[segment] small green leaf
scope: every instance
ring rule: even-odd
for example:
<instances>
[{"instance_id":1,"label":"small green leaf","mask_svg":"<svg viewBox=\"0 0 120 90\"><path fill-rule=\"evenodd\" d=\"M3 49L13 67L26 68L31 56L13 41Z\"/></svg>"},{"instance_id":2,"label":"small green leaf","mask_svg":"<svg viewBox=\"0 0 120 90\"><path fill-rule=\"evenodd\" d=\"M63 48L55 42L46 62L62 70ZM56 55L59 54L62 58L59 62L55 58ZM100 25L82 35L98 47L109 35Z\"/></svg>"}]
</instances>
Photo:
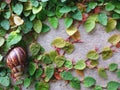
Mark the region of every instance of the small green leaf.
<instances>
[{"instance_id":1,"label":"small green leaf","mask_svg":"<svg viewBox=\"0 0 120 90\"><path fill-rule=\"evenodd\" d=\"M83 83L84 87L93 87L91 86L95 85L96 81L93 77L85 77Z\"/></svg>"},{"instance_id":2,"label":"small green leaf","mask_svg":"<svg viewBox=\"0 0 120 90\"><path fill-rule=\"evenodd\" d=\"M38 13L42 10L42 6L40 5L37 7L33 7L32 10L33 14L37 14Z\"/></svg>"},{"instance_id":3,"label":"small green leaf","mask_svg":"<svg viewBox=\"0 0 120 90\"><path fill-rule=\"evenodd\" d=\"M59 23L57 18L55 17L49 17L48 20L52 27L56 29L57 28Z\"/></svg>"},{"instance_id":4,"label":"small green leaf","mask_svg":"<svg viewBox=\"0 0 120 90\"><path fill-rule=\"evenodd\" d=\"M68 17L67 16L64 20L65 26L68 28L72 25L73 21L73 19Z\"/></svg>"},{"instance_id":5,"label":"small green leaf","mask_svg":"<svg viewBox=\"0 0 120 90\"><path fill-rule=\"evenodd\" d=\"M0 53L0 63L3 59L3 57Z\"/></svg>"},{"instance_id":6,"label":"small green leaf","mask_svg":"<svg viewBox=\"0 0 120 90\"><path fill-rule=\"evenodd\" d=\"M88 59L93 60L98 60L99 58L99 54L94 50L92 50L88 52L87 57Z\"/></svg>"},{"instance_id":7,"label":"small green leaf","mask_svg":"<svg viewBox=\"0 0 120 90\"><path fill-rule=\"evenodd\" d=\"M62 7L59 11L61 13L67 13L71 11L71 7L67 6Z\"/></svg>"},{"instance_id":8,"label":"small green leaf","mask_svg":"<svg viewBox=\"0 0 120 90\"><path fill-rule=\"evenodd\" d=\"M52 62L53 60L54 62L56 55L57 57L57 52L54 50L49 52L49 56Z\"/></svg>"},{"instance_id":9,"label":"small green leaf","mask_svg":"<svg viewBox=\"0 0 120 90\"><path fill-rule=\"evenodd\" d=\"M102 56L103 60L106 60L112 57L113 55L113 53L110 47L107 47L103 48L102 52Z\"/></svg>"},{"instance_id":10,"label":"small green leaf","mask_svg":"<svg viewBox=\"0 0 120 90\"><path fill-rule=\"evenodd\" d=\"M70 36L71 36L77 32L78 31L77 27L72 25L71 27L70 25L70 27L66 29L66 33Z\"/></svg>"},{"instance_id":11,"label":"small green leaf","mask_svg":"<svg viewBox=\"0 0 120 90\"><path fill-rule=\"evenodd\" d=\"M10 26L10 24L8 20L5 20L1 21L1 27L6 30L9 30Z\"/></svg>"},{"instance_id":12,"label":"small green leaf","mask_svg":"<svg viewBox=\"0 0 120 90\"><path fill-rule=\"evenodd\" d=\"M13 11L18 15L20 15L22 13L23 9L23 5L21 3L18 3L13 7Z\"/></svg>"},{"instance_id":13,"label":"small green leaf","mask_svg":"<svg viewBox=\"0 0 120 90\"><path fill-rule=\"evenodd\" d=\"M80 80L79 79L74 77L70 82L70 85L74 88L78 90L80 90L80 86L81 88L80 84Z\"/></svg>"},{"instance_id":14,"label":"small green leaf","mask_svg":"<svg viewBox=\"0 0 120 90\"><path fill-rule=\"evenodd\" d=\"M64 39L62 37L58 37L56 38L52 41L51 45L56 47L61 48L65 47L66 43Z\"/></svg>"},{"instance_id":15,"label":"small green leaf","mask_svg":"<svg viewBox=\"0 0 120 90\"><path fill-rule=\"evenodd\" d=\"M50 86L48 83L44 82L37 82L35 85L35 90L49 90Z\"/></svg>"},{"instance_id":16,"label":"small green leaf","mask_svg":"<svg viewBox=\"0 0 120 90\"><path fill-rule=\"evenodd\" d=\"M111 63L109 66L109 71L112 71L110 72L117 70L118 66L119 65L115 63Z\"/></svg>"},{"instance_id":17,"label":"small green leaf","mask_svg":"<svg viewBox=\"0 0 120 90\"><path fill-rule=\"evenodd\" d=\"M0 77L0 84L6 87L10 85L10 78L7 76L3 76L5 77Z\"/></svg>"},{"instance_id":18,"label":"small green leaf","mask_svg":"<svg viewBox=\"0 0 120 90\"><path fill-rule=\"evenodd\" d=\"M108 76L104 68L99 68L98 71L98 75L103 78L106 79L107 79Z\"/></svg>"},{"instance_id":19,"label":"small green leaf","mask_svg":"<svg viewBox=\"0 0 120 90\"><path fill-rule=\"evenodd\" d=\"M95 2L90 2L88 5L88 6L90 9L94 9L97 5L97 3Z\"/></svg>"},{"instance_id":20,"label":"small green leaf","mask_svg":"<svg viewBox=\"0 0 120 90\"><path fill-rule=\"evenodd\" d=\"M95 22L97 18L97 15L96 14L92 14L94 15L89 16L87 20L84 25L84 26L86 30L86 32L91 32L95 27Z\"/></svg>"},{"instance_id":21,"label":"small green leaf","mask_svg":"<svg viewBox=\"0 0 120 90\"><path fill-rule=\"evenodd\" d=\"M74 68L80 70L84 70L86 67L85 61L83 60L78 61L75 65Z\"/></svg>"},{"instance_id":22,"label":"small green leaf","mask_svg":"<svg viewBox=\"0 0 120 90\"><path fill-rule=\"evenodd\" d=\"M35 75L36 78L40 78L41 74L42 76L43 70L40 68L36 70Z\"/></svg>"},{"instance_id":23,"label":"small green leaf","mask_svg":"<svg viewBox=\"0 0 120 90\"><path fill-rule=\"evenodd\" d=\"M72 62L68 60L66 60L64 66L69 69L72 69L73 67Z\"/></svg>"},{"instance_id":24,"label":"small green leaf","mask_svg":"<svg viewBox=\"0 0 120 90\"><path fill-rule=\"evenodd\" d=\"M34 29L36 33L40 33L42 29L42 22L39 20L34 20L33 23L33 29Z\"/></svg>"},{"instance_id":25,"label":"small green leaf","mask_svg":"<svg viewBox=\"0 0 120 90\"><path fill-rule=\"evenodd\" d=\"M24 81L24 87L26 88L30 86L31 82L31 78L25 78Z\"/></svg>"},{"instance_id":26,"label":"small green leaf","mask_svg":"<svg viewBox=\"0 0 120 90\"><path fill-rule=\"evenodd\" d=\"M57 66L58 67L62 67L65 62L66 58L63 56L56 56L54 62Z\"/></svg>"},{"instance_id":27,"label":"small green leaf","mask_svg":"<svg viewBox=\"0 0 120 90\"><path fill-rule=\"evenodd\" d=\"M49 65L51 66L47 66L45 69L45 73L46 77L45 78L45 82L48 82L52 77L54 73L54 69L53 65Z\"/></svg>"},{"instance_id":28,"label":"small green leaf","mask_svg":"<svg viewBox=\"0 0 120 90\"><path fill-rule=\"evenodd\" d=\"M61 78L65 80L72 80L74 78L71 73L72 72L64 71L60 73Z\"/></svg>"},{"instance_id":29,"label":"small green leaf","mask_svg":"<svg viewBox=\"0 0 120 90\"><path fill-rule=\"evenodd\" d=\"M107 24L107 15L103 13L102 13L98 15L98 20L101 24L106 26Z\"/></svg>"},{"instance_id":30,"label":"small green leaf","mask_svg":"<svg viewBox=\"0 0 120 90\"><path fill-rule=\"evenodd\" d=\"M29 48L31 53L32 53L33 56L36 56L39 52L41 47L39 43L32 43Z\"/></svg>"},{"instance_id":31,"label":"small green leaf","mask_svg":"<svg viewBox=\"0 0 120 90\"><path fill-rule=\"evenodd\" d=\"M14 86L14 90L20 90L19 86Z\"/></svg>"},{"instance_id":32,"label":"small green leaf","mask_svg":"<svg viewBox=\"0 0 120 90\"><path fill-rule=\"evenodd\" d=\"M45 33L50 31L50 27L48 25L44 24L43 23L41 32L44 33Z\"/></svg>"},{"instance_id":33,"label":"small green leaf","mask_svg":"<svg viewBox=\"0 0 120 90\"><path fill-rule=\"evenodd\" d=\"M0 47L4 44L5 40L3 37L0 37Z\"/></svg>"},{"instance_id":34,"label":"small green leaf","mask_svg":"<svg viewBox=\"0 0 120 90\"><path fill-rule=\"evenodd\" d=\"M118 69L116 73L118 78L120 78L120 69Z\"/></svg>"},{"instance_id":35,"label":"small green leaf","mask_svg":"<svg viewBox=\"0 0 120 90\"><path fill-rule=\"evenodd\" d=\"M63 48L67 54L71 54L74 50L75 48L73 44L68 42L67 41L64 48Z\"/></svg>"},{"instance_id":36,"label":"small green leaf","mask_svg":"<svg viewBox=\"0 0 120 90\"><path fill-rule=\"evenodd\" d=\"M34 75L34 74L36 70L36 64L32 62L29 63L28 71L29 69L29 73L31 76Z\"/></svg>"},{"instance_id":37,"label":"small green leaf","mask_svg":"<svg viewBox=\"0 0 120 90\"><path fill-rule=\"evenodd\" d=\"M117 22L117 21L112 18L109 18L107 24L106 28L106 32L110 32L116 28Z\"/></svg>"},{"instance_id":38,"label":"small green leaf","mask_svg":"<svg viewBox=\"0 0 120 90\"><path fill-rule=\"evenodd\" d=\"M120 83L119 83L115 81L112 81L108 82L107 86L107 90L118 90L118 89L120 85Z\"/></svg>"},{"instance_id":39,"label":"small green leaf","mask_svg":"<svg viewBox=\"0 0 120 90\"><path fill-rule=\"evenodd\" d=\"M106 12L107 11L111 11L115 9L115 8L114 4L110 3L108 3L105 7Z\"/></svg>"},{"instance_id":40,"label":"small green leaf","mask_svg":"<svg viewBox=\"0 0 120 90\"><path fill-rule=\"evenodd\" d=\"M48 64L52 63L51 58L50 60L49 54L44 54L46 55L43 55L42 59L43 57L42 61L46 64Z\"/></svg>"},{"instance_id":41,"label":"small green leaf","mask_svg":"<svg viewBox=\"0 0 120 90\"><path fill-rule=\"evenodd\" d=\"M101 86L98 85L97 84L93 90L103 90Z\"/></svg>"},{"instance_id":42,"label":"small green leaf","mask_svg":"<svg viewBox=\"0 0 120 90\"><path fill-rule=\"evenodd\" d=\"M119 41L120 43L120 35L119 34L115 34L111 36L108 40L108 42L114 45L116 45Z\"/></svg>"},{"instance_id":43,"label":"small green leaf","mask_svg":"<svg viewBox=\"0 0 120 90\"><path fill-rule=\"evenodd\" d=\"M82 20L82 14L80 10L75 11L72 15L72 18L76 20Z\"/></svg>"},{"instance_id":44,"label":"small green leaf","mask_svg":"<svg viewBox=\"0 0 120 90\"><path fill-rule=\"evenodd\" d=\"M8 47L12 46L12 45L16 44L21 41L22 37L22 36L19 31L12 31L9 35L7 39L7 43Z\"/></svg>"}]
</instances>

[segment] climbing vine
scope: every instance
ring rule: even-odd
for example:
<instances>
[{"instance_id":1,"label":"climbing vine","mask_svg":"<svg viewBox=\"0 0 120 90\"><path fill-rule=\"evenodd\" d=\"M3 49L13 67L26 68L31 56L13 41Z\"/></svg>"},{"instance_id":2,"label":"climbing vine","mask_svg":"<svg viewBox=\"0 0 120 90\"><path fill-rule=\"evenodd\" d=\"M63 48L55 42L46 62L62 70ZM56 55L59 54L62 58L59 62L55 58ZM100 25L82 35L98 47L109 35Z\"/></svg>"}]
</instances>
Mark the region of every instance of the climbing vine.
<instances>
[{"instance_id":1,"label":"climbing vine","mask_svg":"<svg viewBox=\"0 0 120 90\"><path fill-rule=\"evenodd\" d=\"M84 77L84 69L93 69L98 71L98 75L102 78L107 79L108 76L106 71L113 72L117 75L118 79L120 78L120 70L117 63L112 63L107 67L98 67L99 63L100 57L104 60L111 58L114 54L118 52L120 47L120 34L115 34L108 38L108 42L111 43L111 46L105 46L101 51L97 48L88 52L86 56L86 60L83 59L76 62L73 59L69 60L64 56L67 54L71 55L73 51L74 53L76 43L80 44L84 42L80 36L79 28L82 24L88 34L93 31L97 23L104 25L106 33L108 33L116 29L120 31L120 0L1 0L0 3L0 90L7 90L12 89L17 90L21 90L23 85L26 88L33 84L35 89L36 90L49 90L50 87L49 82L60 80L64 80L72 87L77 90L80 90L82 83L85 88L91 88L94 90L101 90L105 89L110 90L118 90L120 86L120 82L114 81L109 81L105 86L97 85L94 77L88 76ZM25 63L25 69L24 73L23 78L16 81L14 77L12 77L11 72L6 63L7 56L12 49L18 46L24 48L30 54L27 54L27 59ZM46 20L54 29L57 29L59 25L59 19L64 19L64 23L66 28L66 33L70 36L66 39L59 36L54 39L51 43L51 47L53 47L53 51L46 52L43 46L40 45L37 41L38 35L49 32L51 28L46 24ZM80 80L72 75L73 69L82 79Z\"/></svg>"}]
</instances>

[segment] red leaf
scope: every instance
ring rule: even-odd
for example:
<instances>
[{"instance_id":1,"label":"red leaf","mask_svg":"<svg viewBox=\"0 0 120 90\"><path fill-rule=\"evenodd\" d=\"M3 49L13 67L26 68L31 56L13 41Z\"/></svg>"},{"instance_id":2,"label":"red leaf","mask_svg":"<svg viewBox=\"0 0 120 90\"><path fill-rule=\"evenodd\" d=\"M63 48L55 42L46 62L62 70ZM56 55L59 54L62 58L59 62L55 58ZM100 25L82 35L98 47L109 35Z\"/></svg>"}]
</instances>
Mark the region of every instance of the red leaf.
<instances>
[{"instance_id":1,"label":"red leaf","mask_svg":"<svg viewBox=\"0 0 120 90\"><path fill-rule=\"evenodd\" d=\"M11 0L5 0L6 3L9 4L11 3Z\"/></svg>"},{"instance_id":2,"label":"red leaf","mask_svg":"<svg viewBox=\"0 0 120 90\"><path fill-rule=\"evenodd\" d=\"M59 73L57 71L56 73L55 71L54 76L57 80L60 80L61 78Z\"/></svg>"},{"instance_id":3,"label":"red leaf","mask_svg":"<svg viewBox=\"0 0 120 90\"><path fill-rule=\"evenodd\" d=\"M87 20L88 14L84 13L83 15L82 13L82 22L85 22Z\"/></svg>"},{"instance_id":4,"label":"red leaf","mask_svg":"<svg viewBox=\"0 0 120 90\"><path fill-rule=\"evenodd\" d=\"M100 12L100 7L96 7L94 10L95 14L101 13Z\"/></svg>"},{"instance_id":5,"label":"red leaf","mask_svg":"<svg viewBox=\"0 0 120 90\"><path fill-rule=\"evenodd\" d=\"M116 45L117 48L120 48L120 43L119 41Z\"/></svg>"}]
</instances>

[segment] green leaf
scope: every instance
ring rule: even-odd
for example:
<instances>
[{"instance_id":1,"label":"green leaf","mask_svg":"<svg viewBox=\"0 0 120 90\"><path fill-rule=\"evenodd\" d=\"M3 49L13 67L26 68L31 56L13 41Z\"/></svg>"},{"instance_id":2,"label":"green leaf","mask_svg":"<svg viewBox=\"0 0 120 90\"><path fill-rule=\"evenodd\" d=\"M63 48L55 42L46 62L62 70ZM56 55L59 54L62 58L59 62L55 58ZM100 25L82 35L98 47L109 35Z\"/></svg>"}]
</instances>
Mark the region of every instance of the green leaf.
<instances>
[{"instance_id":1,"label":"green leaf","mask_svg":"<svg viewBox=\"0 0 120 90\"><path fill-rule=\"evenodd\" d=\"M37 14L38 13L42 10L42 6L40 5L37 7L33 7L32 10L33 14Z\"/></svg>"},{"instance_id":2,"label":"green leaf","mask_svg":"<svg viewBox=\"0 0 120 90\"><path fill-rule=\"evenodd\" d=\"M97 5L97 3L95 2L90 2L88 5L88 6L90 9L94 9Z\"/></svg>"},{"instance_id":3,"label":"green leaf","mask_svg":"<svg viewBox=\"0 0 120 90\"><path fill-rule=\"evenodd\" d=\"M48 20L52 27L56 29L57 29L59 23L57 18L55 17L49 17Z\"/></svg>"},{"instance_id":4,"label":"green leaf","mask_svg":"<svg viewBox=\"0 0 120 90\"><path fill-rule=\"evenodd\" d=\"M0 29L0 36L2 37L6 35L6 30L5 30L1 28Z\"/></svg>"},{"instance_id":5,"label":"green leaf","mask_svg":"<svg viewBox=\"0 0 120 90\"><path fill-rule=\"evenodd\" d=\"M103 60L106 60L112 57L113 55L113 53L110 47L107 47L103 48L102 52L102 56Z\"/></svg>"},{"instance_id":6,"label":"green leaf","mask_svg":"<svg viewBox=\"0 0 120 90\"><path fill-rule=\"evenodd\" d=\"M97 84L93 90L103 90L101 86L98 85Z\"/></svg>"},{"instance_id":7,"label":"green leaf","mask_svg":"<svg viewBox=\"0 0 120 90\"><path fill-rule=\"evenodd\" d=\"M93 77L88 77L90 76L86 77L85 76L83 83L84 87L93 87L91 86L95 85L96 81Z\"/></svg>"},{"instance_id":8,"label":"green leaf","mask_svg":"<svg viewBox=\"0 0 120 90\"><path fill-rule=\"evenodd\" d=\"M11 13L12 12L8 11L6 12L5 13L4 18L9 19L11 15Z\"/></svg>"},{"instance_id":9,"label":"green leaf","mask_svg":"<svg viewBox=\"0 0 120 90\"><path fill-rule=\"evenodd\" d=\"M9 35L7 39L7 43L8 47L9 47L16 44L21 41L22 37L22 36L19 31L12 31Z\"/></svg>"},{"instance_id":10,"label":"green leaf","mask_svg":"<svg viewBox=\"0 0 120 90\"><path fill-rule=\"evenodd\" d=\"M35 75L36 78L40 78L41 74L42 76L43 70L40 68L36 70Z\"/></svg>"},{"instance_id":11,"label":"green leaf","mask_svg":"<svg viewBox=\"0 0 120 90\"><path fill-rule=\"evenodd\" d=\"M8 20L2 20L1 23L1 27L6 30L9 30L10 26L10 24Z\"/></svg>"},{"instance_id":12,"label":"green leaf","mask_svg":"<svg viewBox=\"0 0 120 90\"><path fill-rule=\"evenodd\" d=\"M111 11L115 9L115 8L114 4L110 3L108 3L105 7L106 12L107 11Z\"/></svg>"},{"instance_id":13,"label":"green leaf","mask_svg":"<svg viewBox=\"0 0 120 90\"><path fill-rule=\"evenodd\" d=\"M119 34L115 34L111 36L108 40L108 42L114 45L116 45L119 41L120 43L120 35Z\"/></svg>"},{"instance_id":14,"label":"green leaf","mask_svg":"<svg viewBox=\"0 0 120 90\"><path fill-rule=\"evenodd\" d=\"M114 30L116 28L117 22L117 21L112 18L109 18L107 24L106 28L106 32L110 32Z\"/></svg>"},{"instance_id":15,"label":"green leaf","mask_svg":"<svg viewBox=\"0 0 120 90\"><path fill-rule=\"evenodd\" d=\"M107 24L107 15L103 13L102 13L98 15L98 20L101 24L106 26Z\"/></svg>"},{"instance_id":16,"label":"green leaf","mask_svg":"<svg viewBox=\"0 0 120 90\"><path fill-rule=\"evenodd\" d=\"M3 77L0 77L0 84L4 86L5 87L9 86L10 84L10 78L7 76Z\"/></svg>"},{"instance_id":17,"label":"green leaf","mask_svg":"<svg viewBox=\"0 0 120 90\"><path fill-rule=\"evenodd\" d=\"M72 18L76 20L82 20L82 14L80 10L75 11L72 15Z\"/></svg>"},{"instance_id":18,"label":"green leaf","mask_svg":"<svg viewBox=\"0 0 120 90\"><path fill-rule=\"evenodd\" d=\"M23 9L23 5L20 3L19 3L15 4L15 6L13 8L14 13L17 13L15 14L20 15L22 13Z\"/></svg>"},{"instance_id":19,"label":"green leaf","mask_svg":"<svg viewBox=\"0 0 120 90\"><path fill-rule=\"evenodd\" d=\"M76 26L73 25L71 26L70 27L66 29L66 33L70 36L71 36L77 32L78 30Z\"/></svg>"},{"instance_id":20,"label":"green leaf","mask_svg":"<svg viewBox=\"0 0 120 90\"><path fill-rule=\"evenodd\" d=\"M72 25L73 21L73 19L68 17L67 16L64 20L65 26L68 28Z\"/></svg>"},{"instance_id":21,"label":"green leaf","mask_svg":"<svg viewBox=\"0 0 120 90\"><path fill-rule=\"evenodd\" d=\"M80 86L81 88L80 84L80 80L79 79L74 77L70 82L70 85L74 88L78 90L80 90Z\"/></svg>"},{"instance_id":22,"label":"green leaf","mask_svg":"<svg viewBox=\"0 0 120 90\"><path fill-rule=\"evenodd\" d=\"M49 65L51 66L47 66L45 69L45 73L46 77L45 78L45 82L48 82L52 77L54 73L54 69L53 65Z\"/></svg>"},{"instance_id":23,"label":"green leaf","mask_svg":"<svg viewBox=\"0 0 120 90\"><path fill-rule=\"evenodd\" d=\"M92 50L88 52L87 57L88 59L93 60L98 60L99 58L99 54L94 50Z\"/></svg>"},{"instance_id":24,"label":"green leaf","mask_svg":"<svg viewBox=\"0 0 120 90\"><path fill-rule=\"evenodd\" d=\"M3 37L0 37L0 47L4 44L5 40Z\"/></svg>"},{"instance_id":25,"label":"green leaf","mask_svg":"<svg viewBox=\"0 0 120 90\"><path fill-rule=\"evenodd\" d=\"M116 73L118 78L120 78L120 69L118 69Z\"/></svg>"},{"instance_id":26,"label":"green leaf","mask_svg":"<svg viewBox=\"0 0 120 90\"><path fill-rule=\"evenodd\" d=\"M67 13L71 11L71 7L67 6L62 7L59 11L61 13Z\"/></svg>"},{"instance_id":27,"label":"green leaf","mask_svg":"<svg viewBox=\"0 0 120 90\"><path fill-rule=\"evenodd\" d=\"M41 21L36 19L36 20L33 21L33 29L34 29L36 33L40 33L42 29L42 22Z\"/></svg>"},{"instance_id":28,"label":"green leaf","mask_svg":"<svg viewBox=\"0 0 120 90\"><path fill-rule=\"evenodd\" d=\"M67 54L71 54L74 50L75 48L73 44L68 42L66 42L65 47L64 46L63 51L64 49Z\"/></svg>"},{"instance_id":29,"label":"green leaf","mask_svg":"<svg viewBox=\"0 0 120 90\"><path fill-rule=\"evenodd\" d=\"M24 87L26 88L30 86L31 82L31 78L25 78L24 81Z\"/></svg>"},{"instance_id":30,"label":"green leaf","mask_svg":"<svg viewBox=\"0 0 120 90\"><path fill-rule=\"evenodd\" d=\"M62 67L65 62L66 58L63 56L56 56L54 62L57 66L58 67Z\"/></svg>"},{"instance_id":31,"label":"green leaf","mask_svg":"<svg viewBox=\"0 0 120 90\"><path fill-rule=\"evenodd\" d=\"M57 48L61 48L65 47L66 43L64 39L62 37L58 37L56 38L52 41L51 45L57 47Z\"/></svg>"},{"instance_id":32,"label":"green leaf","mask_svg":"<svg viewBox=\"0 0 120 90\"><path fill-rule=\"evenodd\" d=\"M115 81L112 81L108 82L107 86L107 90L118 90L118 89L120 85L120 83L119 83Z\"/></svg>"},{"instance_id":33,"label":"green leaf","mask_svg":"<svg viewBox=\"0 0 120 90\"><path fill-rule=\"evenodd\" d=\"M44 24L43 23L41 32L44 33L45 33L50 31L50 27L48 25Z\"/></svg>"},{"instance_id":34,"label":"green leaf","mask_svg":"<svg viewBox=\"0 0 120 90\"><path fill-rule=\"evenodd\" d=\"M71 73L72 72L64 71L60 73L61 78L65 80L72 80L74 78Z\"/></svg>"},{"instance_id":35,"label":"green leaf","mask_svg":"<svg viewBox=\"0 0 120 90\"><path fill-rule=\"evenodd\" d=\"M36 70L36 64L32 62L29 63L28 71L29 69L29 73L31 76L34 75L34 74Z\"/></svg>"},{"instance_id":36,"label":"green leaf","mask_svg":"<svg viewBox=\"0 0 120 90\"><path fill-rule=\"evenodd\" d=\"M83 60L78 61L75 65L74 68L78 70L84 70L86 67L85 61Z\"/></svg>"},{"instance_id":37,"label":"green leaf","mask_svg":"<svg viewBox=\"0 0 120 90\"><path fill-rule=\"evenodd\" d=\"M72 62L68 60L66 60L64 66L69 69L72 69L73 67Z\"/></svg>"},{"instance_id":38,"label":"green leaf","mask_svg":"<svg viewBox=\"0 0 120 90\"><path fill-rule=\"evenodd\" d=\"M20 90L19 86L14 86L14 90Z\"/></svg>"},{"instance_id":39,"label":"green leaf","mask_svg":"<svg viewBox=\"0 0 120 90\"><path fill-rule=\"evenodd\" d=\"M39 43L32 43L29 48L31 53L32 53L33 56L36 56L39 52L41 48L41 47Z\"/></svg>"},{"instance_id":40,"label":"green leaf","mask_svg":"<svg viewBox=\"0 0 120 90\"><path fill-rule=\"evenodd\" d=\"M48 83L44 82L37 82L35 85L35 90L49 90L50 86Z\"/></svg>"},{"instance_id":41,"label":"green leaf","mask_svg":"<svg viewBox=\"0 0 120 90\"><path fill-rule=\"evenodd\" d=\"M54 62L56 55L57 57L57 52L54 50L49 52L49 56L52 62L53 60Z\"/></svg>"},{"instance_id":42,"label":"green leaf","mask_svg":"<svg viewBox=\"0 0 120 90\"><path fill-rule=\"evenodd\" d=\"M110 65L109 63L109 71L112 71L110 72L117 70L118 66L119 65L115 63L111 63Z\"/></svg>"},{"instance_id":43,"label":"green leaf","mask_svg":"<svg viewBox=\"0 0 120 90\"><path fill-rule=\"evenodd\" d=\"M99 68L98 71L98 75L103 78L106 79L107 79L108 76L104 68Z\"/></svg>"},{"instance_id":44,"label":"green leaf","mask_svg":"<svg viewBox=\"0 0 120 90\"><path fill-rule=\"evenodd\" d=\"M42 59L43 57L42 61L46 64L48 64L52 63L52 61L49 56L49 54L44 54L46 55L43 55Z\"/></svg>"},{"instance_id":45,"label":"green leaf","mask_svg":"<svg viewBox=\"0 0 120 90\"><path fill-rule=\"evenodd\" d=\"M86 32L91 32L95 27L95 22L97 18L97 15L96 14L92 14L94 15L89 16L87 20L84 25L84 26L86 30Z\"/></svg>"}]
</instances>

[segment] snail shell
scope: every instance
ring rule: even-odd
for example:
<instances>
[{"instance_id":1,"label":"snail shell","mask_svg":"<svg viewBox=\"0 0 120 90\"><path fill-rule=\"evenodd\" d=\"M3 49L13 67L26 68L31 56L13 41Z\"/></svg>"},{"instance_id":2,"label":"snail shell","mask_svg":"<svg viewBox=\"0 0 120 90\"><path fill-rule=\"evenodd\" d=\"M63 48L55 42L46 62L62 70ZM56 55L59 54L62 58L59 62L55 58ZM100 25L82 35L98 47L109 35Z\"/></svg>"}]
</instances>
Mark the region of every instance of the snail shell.
<instances>
[{"instance_id":1,"label":"snail shell","mask_svg":"<svg viewBox=\"0 0 120 90\"><path fill-rule=\"evenodd\" d=\"M24 70L24 66L26 58L26 53L24 49L20 47L16 47L11 50L10 51L8 54L7 59L7 66L11 69L13 77L17 80L20 79L21 75L22 76Z\"/></svg>"}]
</instances>

